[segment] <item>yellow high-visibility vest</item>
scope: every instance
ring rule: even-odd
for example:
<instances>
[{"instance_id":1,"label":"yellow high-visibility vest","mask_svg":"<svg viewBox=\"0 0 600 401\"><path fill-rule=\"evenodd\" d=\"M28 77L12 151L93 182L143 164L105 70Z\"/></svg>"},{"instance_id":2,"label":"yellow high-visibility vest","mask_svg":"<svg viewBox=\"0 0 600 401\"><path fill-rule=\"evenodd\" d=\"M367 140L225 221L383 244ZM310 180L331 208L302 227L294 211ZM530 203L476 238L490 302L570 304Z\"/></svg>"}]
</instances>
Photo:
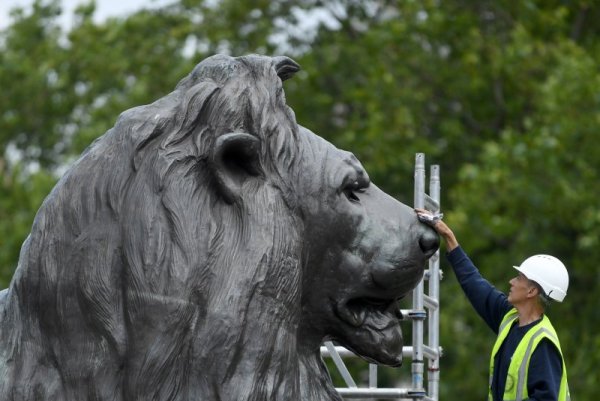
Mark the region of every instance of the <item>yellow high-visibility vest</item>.
<instances>
[{"instance_id":1,"label":"yellow high-visibility vest","mask_svg":"<svg viewBox=\"0 0 600 401\"><path fill-rule=\"evenodd\" d=\"M562 375L560 384L558 401L570 401L570 395L567 380L566 367L557 334L549 319L544 315L540 322L530 329L524 336L519 343L514 353L509 366L503 397L503 401L519 401L528 399L527 382L529 364L532 354L541 340L545 338L549 339L557 348L561 357L562 363ZM490 363L489 390L488 400L492 401L492 396L491 389L494 367L494 360L496 355L507 336L514 321L518 318L518 312L513 307L504 317L500 325L498 336L493 348Z\"/></svg>"}]
</instances>

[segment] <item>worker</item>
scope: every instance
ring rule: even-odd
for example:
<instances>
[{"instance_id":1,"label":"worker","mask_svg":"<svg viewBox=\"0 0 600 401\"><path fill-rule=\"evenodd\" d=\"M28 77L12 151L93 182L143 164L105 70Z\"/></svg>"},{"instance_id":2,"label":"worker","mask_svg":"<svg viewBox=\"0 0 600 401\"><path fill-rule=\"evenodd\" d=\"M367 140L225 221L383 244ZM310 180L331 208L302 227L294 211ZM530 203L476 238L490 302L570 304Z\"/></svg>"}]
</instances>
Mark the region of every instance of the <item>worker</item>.
<instances>
[{"instance_id":1,"label":"worker","mask_svg":"<svg viewBox=\"0 0 600 401\"><path fill-rule=\"evenodd\" d=\"M490 372L488 394L488 401L522 400L551 401L570 401L565 364L557 334L545 312L545 308L551 300L562 302L566 294L569 281L568 273L563 263L557 258L547 255L535 255L526 259L518 266L514 266L518 275L510 280L510 289L508 296L498 290L482 277L478 270L462 248L451 229L441 219L442 215L431 213L422 209L416 209L419 220L433 227L444 240L446 245L447 257L465 294L477 312L487 324L498 336L493 348L490 360Z\"/></svg>"}]
</instances>

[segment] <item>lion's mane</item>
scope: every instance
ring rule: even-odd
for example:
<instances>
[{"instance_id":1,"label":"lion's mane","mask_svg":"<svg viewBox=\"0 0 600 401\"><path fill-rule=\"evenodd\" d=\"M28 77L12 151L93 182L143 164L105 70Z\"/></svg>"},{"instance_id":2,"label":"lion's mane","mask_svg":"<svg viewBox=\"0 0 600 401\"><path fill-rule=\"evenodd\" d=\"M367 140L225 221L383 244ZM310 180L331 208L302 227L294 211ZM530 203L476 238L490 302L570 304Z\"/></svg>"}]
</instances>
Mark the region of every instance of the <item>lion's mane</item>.
<instances>
[{"instance_id":1,"label":"lion's mane","mask_svg":"<svg viewBox=\"0 0 600 401\"><path fill-rule=\"evenodd\" d=\"M303 356L296 337L300 308L302 274L300 233L303 221L297 215L293 178L299 174L295 161L304 149L292 111L286 106L281 81L298 68L289 58L214 56L200 63L170 94L152 104L128 110L120 116L114 128L94 142L55 187L38 212L31 233L23 247L16 274L3 300L0 345L0 399L13 401L38 400L244 400L335 399L316 355ZM216 141L229 132L245 132L259 139L260 148L255 175L273 177L269 182L252 180L239 183L245 196L224 201L218 190L211 157ZM323 389L309 394L302 388Z\"/></svg>"}]
</instances>

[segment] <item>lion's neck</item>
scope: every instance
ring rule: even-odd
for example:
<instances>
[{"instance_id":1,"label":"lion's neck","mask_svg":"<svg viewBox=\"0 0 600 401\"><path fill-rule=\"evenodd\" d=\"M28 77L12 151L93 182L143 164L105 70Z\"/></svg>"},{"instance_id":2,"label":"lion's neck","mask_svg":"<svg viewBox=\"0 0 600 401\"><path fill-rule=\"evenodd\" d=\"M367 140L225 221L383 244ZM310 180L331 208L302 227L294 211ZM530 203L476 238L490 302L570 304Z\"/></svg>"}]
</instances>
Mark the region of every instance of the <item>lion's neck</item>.
<instances>
[{"instance_id":1,"label":"lion's neck","mask_svg":"<svg viewBox=\"0 0 600 401\"><path fill-rule=\"evenodd\" d=\"M289 327L279 326L275 331L277 335L269 337L251 335L259 328L253 327L243 333L235 334L236 340L217 328L213 332L214 336L200 336L204 338L212 338L204 349L212 349L217 351L211 354L205 354L196 366L198 375L205 375L208 368L213 374L208 377L209 381L203 393L207 395L204 399L212 399L250 401L272 400L277 401L300 400L323 401L338 401L342 400L335 390L323 361L320 356L319 347L311 350L304 347L294 330ZM233 346L221 348L215 346L219 338L223 341L227 341Z\"/></svg>"},{"instance_id":2,"label":"lion's neck","mask_svg":"<svg viewBox=\"0 0 600 401\"><path fill-rule=\"evenodd\" d=\"M326 367L318 355L288 355L285 361L273 359L269 363L268 369L265 368L265 361L258 361L252 369L238 372L227 377L220 387L220 392L211 395L213 399L251 401L262 401L267 399L277 401L301 400L322 401L343 401L336 391L330 379Z\"/></svg>"},{"instance_id":3,"label":"lion's neck","mask_svg":"<svg viewBox=\"0 0 600 401\"><path fill-rule=\"evenodd\" d=\"M301 385L300 392L300 396L296 399L305 400L328 401L342 401L342 399L335 390L332 383L328 372L318 352L307 355L300 356L300 381Z\"/></svg>"}]
</instances>

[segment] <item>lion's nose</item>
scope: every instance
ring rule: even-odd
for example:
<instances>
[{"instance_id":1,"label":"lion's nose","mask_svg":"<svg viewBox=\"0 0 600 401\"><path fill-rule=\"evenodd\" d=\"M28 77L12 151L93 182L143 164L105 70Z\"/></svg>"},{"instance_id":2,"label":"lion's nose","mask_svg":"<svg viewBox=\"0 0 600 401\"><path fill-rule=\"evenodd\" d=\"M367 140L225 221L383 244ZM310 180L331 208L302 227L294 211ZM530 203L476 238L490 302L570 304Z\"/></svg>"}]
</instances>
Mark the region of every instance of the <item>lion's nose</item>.
<instances>
[{"instance_id":1,"label":"lion's nose","mask_svg":"<svg viewBox=\"0 0 600 401\"><path fill-rule=\"evenodd\" d=\"M429 227L423 226L419 237L419 245L422 251L428 259L438 250L440 244L440 240L438 234L434 230Z\"/></svg>"}]
</instances>

